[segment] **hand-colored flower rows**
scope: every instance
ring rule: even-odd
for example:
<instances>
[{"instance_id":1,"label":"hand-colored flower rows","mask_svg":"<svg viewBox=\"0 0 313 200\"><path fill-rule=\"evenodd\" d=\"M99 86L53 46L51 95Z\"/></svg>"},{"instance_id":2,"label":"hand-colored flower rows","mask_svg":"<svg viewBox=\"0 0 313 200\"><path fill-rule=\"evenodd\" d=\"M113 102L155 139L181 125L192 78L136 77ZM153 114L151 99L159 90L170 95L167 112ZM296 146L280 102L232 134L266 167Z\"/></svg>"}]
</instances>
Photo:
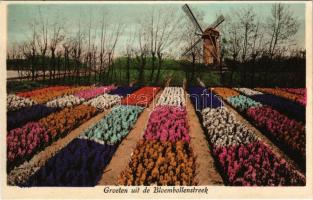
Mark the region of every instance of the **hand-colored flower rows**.
<instances>
[{"instance_id":1,"label":"hand-colored flower rows","mask_svg":"<svg viewBox=\"0 0 313 200\"><path fill-rule=\"evenodd\" d=\"M129 94L130 94L139 89L140 88L136 86L130 87L126 87L126 86L124 87L118 87L114 90L110 91L109 94L114 95L116 95L123 96L123 97L128 95Z\"/></svg>"},{"instance_id":2,"label":"hand-colored flower rows","mask_svg":"<svg viewBox=\"0 0 313 200\"><path fill-rule=\"evenodd\" d=\"M204 127L206 127L209 140L210 143L215 146L227 146L245 144L253 142L257 140L257 138L252 130L247 127L235 119L235 116L227 108L223 107L214 109L208 108L202 110L202 115L203 123Z\"/></svg>"},{"instance_id":3,"label":"hand-colored flower rows","mask_svg":"<svg viewBox=\"0 0 313 200\"><path fill-rule=\"evenodd\" d=\"M21 109L21 108L30 107L33 105L37 104L36 102L31 99L23 97L18 96L13 94L9 94L7 97L7 110L9 111L13 111Z\"/></svg>"},{"instance_id":4,"label":"hand-colored flower rows","mask_svg":"<svg viewBox=\"0 0 313 200\"><path fill-rule=\"evenodd\" d=\"M135 105L140 106L147 107L149 104L154 98L160 89L159 87L144 87L136 91L130 95L123 99L121 103L125 105Z\"/></svg>"},{"instance_id":5,"label":"hand-colored flower rows","mask_svg":"<svg viewBox=\"0 0 313 200\"><path fill-rule=\"evenodd\" d=\"M96 141L100 143L115 144L119 143L129 132L137 120L138 116L143 110L143 108L138 106L118 106L113 108L111 112L103 119L101 120L88 130L80 137Z\"/></svg>"},{"instance_id":6,"label":"hand-colored flower rows","mask_svg":"<svg viewBox=\"0 0 313 200\"><path fill-rule=\"evenodd\" d=\"M144 134L144 138L148 140L154 140L169 141L174 142L180 140L190 142L190 137L188 133L188 125L186 117L186 111L185 107L167 106L157 106L151 114Z\"/></svg>"},{"instance_id":7,"label":"hand-colored flower rows","mask_svg":"<svg viewBox=\"0 0 313 200\"><path fill-rule=\"evenodd\" d=\"M96 108L97 110L102 111L106 109L108 109L117 104L120 104L121 100L121 97L117 95L115 95L103 94L84 103L84 104L89 105L90 105Z\"/></svg>"},{"instance_id":8,"label":"hand-colored flower rows","mask_svg":"<svg viewBox=\"0 0 313 200\"><path fill-rule=\"evenodd\" d=\"M36 151L41 148L44 143L49 143L50 138L46 131L46 128L39 123L35 122L30 122L26 124L21 128L17 128L10 131L7 135L7 159L8 167L9 171L11 169L16 165L23 162L25 159L29 159L34 153Z\"/></svg>"},{"instance_id":9,"label":"hand-colored flower rows","mask_svg":"<svg viewBox=\"0 0 313 200\"><path fill-rule=\"evenodd\" d=\"M262 92L271 94L285 98L289 100L294 101L304 106L306 105L306 98L300 95L294 94L287 92L284 91L279 89L273 88L256 88L257 90Z\"/></svg>"},{"instance_id":10,"label":"hand-colored flower rows","mask_svg":"<svg viewBox=\"0 0 313 200\"><path fill-rule=\"evenodd\" d=\"M250 186L254 185L263 186L274 186L278 185L289 186L305 186L305 178L302 174L297 171L283 159L277 158L273 152L262 142L259 141L248 144L245 144L229 146L223 146L215 148L213 153L217 158L223 172L225 172L227 180L229 185L244 186Z\"/></svg>"},{"instance_id":11,"label":"hand-colored flower rows","mask_svg":"<svg viewBox=\"0 0 313 200\"><path fill-rule=\"evenodd\" d=\"M7 129L10 130L14 128L20 127L27 123L27 122L36 121L58 110L56 109L58 108L50 108L44 105L43 105L37 104L39 105L34 105L30 107L26 107L16 111L12 111L7 113Z\"/></svg>"},{"instance_id":12,"label":"hand-colored flower rows","mask_svg":"<svg viewBox=\"0 0 313 200\"><path fill-rule=\"evenodd\" d=\"M288 148L292 154L300 155L305 160L305 127L300 123L296 121L289 118L268 106L263 106L249 98L241 95L227 98L227 100L231 105L237 109L242 112L246 112L249 118L253 120L257 127L267 130L265 132L275 139L277 143L285 145L286 149ZM258 96L259 98L259 95L252 95L251 98ZM303 106L298 105L299 108Z\"/></svg>"},{"instance_id":13,"label":"hand-colored flower rows","mask_svg":"<svg viewBox=\"0 0 313 200\"><path fill-rule=\"evenodd\" d=\"M81 91L76 93L75 96L82 98L86 100L89 100L90 99L98 96L105 93L110 92L110 91L115 89L117 87L113 86L103 86L101 87L94 88L87 90Z\"/></svg>"},{"instance_id":14,"label":"hand-colored flower rows","mask_svg":"<svg viewBox=\"0 0 313 200\"><path fill-rule=\"evenodd\" d=\"M149 141L141 140L137 145L137 146L131 157L131 161L125 170L121 174L118 179L118 184L123 185L168 185L166 186L175 185L195 185L197 184L194 179L195 175L195 158L192 151L187 143L182 141L174 142L176 143L171 142Z\"/></svg>"},{"instance_id":15,"label":"hand-colored flower rows","mask_svg":"<svg viewBox=\"0 0 313 200\"><path fill-rule=\"evenodd\" d=\"M306 146L305 137L305 127L301 124L295 121L296 120L291 120L285 116L274 110L269 107L263 107L253 108L254 107L247 109L247 115L254 120L257 126L264 128L278 140L279 142L284 144L293 151L299 153L305 160L305 144Z\"/></svg>"},{"instance_id":16,"label":"hand-colored flower rows","mask_svg":"<svg viewBox=\"0 0 313 200\"><path fill-rule=\"evenodd\" d=\"M75 128L80 124L86 121L96 114L97 112L96 108L95 108L91 106L84 105L80 105L72 108L65 108L59 112L53 113L46 117L39 120L39 123L46 127L49 135L52 140L56 139L63 136L64 135Z\"/></svg>"},{"instance_id":17,"label":"hand-colored flower rows","mask_svg":"<svg viewBox=\"0 0 313 200\"><path fill-rule=\"evenodd\" d=\"M207 130L209 136L213 154L222 170L226 184L231 185L305 185L305 177L292 166L288 164L282 159L278 157L263 143L255 136L254 132L248 129L247 127L240 125L240 122L236 120L234 115L232 114L224 107L215 109L208 108L203 110L203 123Z\"/></svg>"},{"instance_id":18,"label":"hand-colored flower rows","mask_svg":"<svg viewBox=\"0 0 313 200\"><path fill-rule=\"evenodd\" d=\"M262 104L270 106L278 110L279 111L284 113L290 117L298 120L303 121L304 119L305 108L294 102L288 100L279 96L277 96L270 94L264 94L261 92L247 88L233 88L238 91L239 91L250 98Z\"/></svg>"},{"instance_id":19,"label":"hand-colored flower rows","mask_svg":"<svg viewBox=\"0 0 313 200\"><path fill-rule=\"evenodd\" d=\"M241 112L245 112L248 108L253 107L258 107L262 106L262 104L253 100L252 99L242 95L237 95L239 96L233 96L226 99L226 101Z\"/></svg>"},{"instance_id":20,"label":"hand-colored flower rows","mask_svg":"<svg viewBox=\"0 0 313 200\"><path fill-rule=\"evenodd\" d=\"M189 87L188 93L189 91L190 98L195 107L196 111L200 111L203 109L208 107L213 108L217 108L223 106L222 103L218 97L212 93L207 89L203 87Z\"/></svg>"},{"instance_id":21,"label":"hand-colored flower rows","mask_svg":"<svg viewBox=\"0 0 313 200\"><path fill-rule=\"evenodd\" d=\"M116 149L116 145L99 144L93 141L86 140L82 139L75 139L63 149L59 152L53 157L47 161L47 163L25 182L21 186L95 186L100 179L102 174L105 167L110 161Z\"/></svg>"},{"instance_id":22,"label":"hand-colored flower rows","mask_svg":"<svg viewBox=\"0 0 313 200\"><path fill-rule=\"evenodd\" d=\"M305 120L305 107L295 102L293 102L281 97L269 94L262 94L260 95L254 95L249 97L252 98L252 99L263 104L263 105L267 105L273 108L289 117L289 118L304 122Z\"/></svg>"},{"instance_id":23,"label":"hand-colored flower rows","mask_svg":"<svg viewBox=\"0 0 313 200\"><path fill-rule=\"evenodd\" d=\"M53 91L59 91L68 89L71 87L65 86L53 86L51 87L47 87L34 90L25 92L21 92L17 93L18 96L23 97L30 97L45 95L45 94L50 92Z\"/></svg>"},{"instance_id":24,"label":"hand-colored flower rows","mask_svg":"<svg viewBox=\"0 0 313 200\"><path fill-rule=\"evenodd\" d=\"M73 95L65 95L67 96L62 96L50 101L46 103L47 107L61 108L68 107L73 107L73 106L81 104L83 101L84 103L84 99L77 97Z\"/></svg>"},{"instance_id":25,"label":"hand-colored flower rows","mask_svg":"<svg viewBox=\"0 0 313 200\"><path fill-rule=\"evenodd\" d=\"M88 89L93 87L91 86L80 86L82 87L78 87L61 90L57 91L51 90L46 91L46 93L43 93L39 95L33 96L30 97L30 98L39 103L45 103L58 97L63 96L70 95L75 93L79 91L87 90Z\"/></svg>"},{"instance_id":26,"label":"hand-colored flower rows","mask_svg":"<svg viewBox=\"0 0 313 200\"><path fill-rule=\"evenodd\" d=\"M177 106L184 106L186 105L185 101L185 97L183 88L181 87L165 87L165 88L162 93L157 103L157 105Z\"/></svg>"},{"instance_id":27,"label":"hand-colored flower rows","mask_svg":"<svg viewBox=\"0 0 313 200\"><path fill-rule=\"evenodd\" d=\"M54 141L58 138L63 136L73 129L78 125L87 120L96 114L96 108L84 105L80 105L73 108L66 108L58 112L50 114L46 117L42 118L39 122L30 122L19 128L14 129L10 131L7 136L7 141L8 149L7 153L8 157L8 164L11 168L18 163L20 163L19 160L29 159L39 150Z\"/></svg>"},{"instance_id":28,"label":"hand-colored flower rows","mask_svg":"<svg viewBox=\"0 0 313 200\"><path fill-rule=\"evenodd\" d=\"M247 88L233 88L236 90L244 94L245 95L249 96L256 95L260 95L264 93L258 91Z\"/></svg>"},{"instance_id":29,"label":"hand-colored flower rows","mask_svg":"<svg viewBox=\"0 0 313 200\"><path fill-rule=\"evenodd\" d=\"M216 87L218 88L212 88L213 92L218 95L226 99L226 98L234 96L238 96L240 94L236 91L228 88L220 87Z\"/></svg>"}]
</instances>

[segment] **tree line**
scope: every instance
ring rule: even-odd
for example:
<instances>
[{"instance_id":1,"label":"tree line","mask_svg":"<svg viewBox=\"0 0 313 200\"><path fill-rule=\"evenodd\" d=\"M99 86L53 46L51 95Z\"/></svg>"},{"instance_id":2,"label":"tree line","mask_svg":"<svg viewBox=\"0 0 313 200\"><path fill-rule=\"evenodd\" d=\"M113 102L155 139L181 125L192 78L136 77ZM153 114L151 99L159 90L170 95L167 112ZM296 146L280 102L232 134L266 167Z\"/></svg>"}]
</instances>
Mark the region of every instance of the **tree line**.
<instances>
[{"instance_id":1,"label":"tree line","mask_svg":"<svg viewBox=\"0 0 313 200\"><path fill-rule=\"evenodd\" d=\"M191 72L193 80L197 70L196 63L202 63L202 46L200 42L187 57L181 59L180 54L197 40L194 27L187 17L179 10L172 8L164 7L152 8L147 10L144 14L137 18L133 25L129 25L121 20L111 23L108 10L103 10L100 14L96 15L91 12L86 16L87 20L83 22L79 20L70 26L66 23L67 19L58 16L52 21L41 13L40 7L35 18L28 26L29 32L28 38L24 42L11 44L7 54L8 60L8 67L17 70L20 76L27 76L33 81L40 74L44 82L48 80L73 78L77 84L81 82L82 77L89 82L114 82L114 77L122 71L117 71L116 57L125 57L125 74L119 76L123 76L128 83L131 81L131 66L136 65L138 82L143 82L147 79L153 83L159 83L161 71L168 69L164 65L164 59L171 59L175 60L188 59L185 61L176 63ZM221 32L221 51L222 65L227 67L229 72L223 75L228 79L228 83L232 84L235 73L239 74L242 84L247 83L247 77L258 76L259 70L268 74L280 62L290 63L301 66L287 69L303 72L303 60L305 60L305 50L296 48L293 41L295 35L298 31L300 23L288 5L279 3L272 5L271 13L266 19L260 18L252 7L247 7L227 13L217 13L225 16L225 22L219 27ZM198 20L204 25L204 13L198 10L193 9ZM149 74L144 72L149 68Z\"/></svg>"}]
</instances>

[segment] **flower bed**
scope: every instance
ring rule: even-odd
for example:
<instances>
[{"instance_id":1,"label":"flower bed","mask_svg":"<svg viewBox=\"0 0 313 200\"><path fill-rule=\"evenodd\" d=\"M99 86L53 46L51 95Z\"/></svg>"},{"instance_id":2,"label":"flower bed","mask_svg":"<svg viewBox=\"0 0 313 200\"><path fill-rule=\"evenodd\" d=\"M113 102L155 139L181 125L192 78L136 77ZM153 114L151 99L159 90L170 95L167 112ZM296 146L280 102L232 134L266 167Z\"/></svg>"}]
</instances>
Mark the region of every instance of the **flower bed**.
<instances>
[{"instance_id":1,"label":"flower bed","mask_svg":"<svg viewBox=\"0 0 313 200\"><path fill-rule=\"evenodd\" d=\"M58 97L63 96L70 95L76 92L85 90L93 87L91 86L80 86L82 87L78 87L61 90L57 91L51 90L45 91L47 92L39 95L33 96L30 97L30 98L39 103L45 103Z\"/></svg>"},{"instance_id":2,"label":"flower bed","mask_svg":"<svg viewBox=\"0 0 313 200\"><path fill-rule=\"evenodd\" d=\"M222 108L217 108L215 109L207 108L202 111L203 126L206 127L209 141L213 146L229 146L234 145L245 144L253 142L257 140L257 138L254 132L243 124L236 120L235 115L229 111L224 107Z\"/></svg>"},{"instance_id":3,"label":"flower bed","mask_svg":"<svg viewBox=\"0 0 313 200\"><path fill-rule=\"evenodd\" d=\"M12 111L7 113L7 129L10 130L14 128L20 127L27 123L27 122L36 121L52 113L57 111L57 109L55 108L50 108L44 105L39 105L41 104L37 105L34 105L30 107L26 107L16 111Z\"/></svg>"},{"instance_id":4,"label":"flower bed","mask_svg":"<svg viewBox=\"0 0 313 200\"><path fill-rule=\"evenodd\" d=\"M245 95L249 96L256 95L260 95L264 93L258 91L247 88L233 88L236 90L244 94Z\"/></svg>"},{"instance_id":5,"label":"flower bed","mask_svg":"<svg viewBox=\"0 0 313 200\"><path fill-rule=\"evenodd\" d=\"M49 92L52 91L59 91L68 89L71 87L65 86L54 86L50 87L47 87L34 90L25 92L20 92L15 95L17 95L21 97L33 97L39 95L39 96L44 95Z\"/></svg>"},{"instance_id":6,"label":"flower bed","mask_svg":"<svg viewBox=\"0 0 313 200\"><path fill-rule=\"evenodd\" d=\"M275 155L260 139L256 137L253 131L246 127L236 120L234 115L225 108L221 108L213 109L207 108L202 111L203 123L207 130L208 135L213 154L221 170L221 173L227 185L242 185L246 186L253 185L265 186L278 185L290 185L294 186L299 185L305 185L305 177L298 171L284 160ZM254 107L258 109L263 107Z\"/></svg>"},{"instance_id":7,"label":"flower bed","mask_svg":"<svg viewBox=\"0 0 313 200\"><path fill-rule=\"evenodd\" d=\"M66 107L73 107L73 106L81 104L84 100L84 99L77 97L73 95L67 95L65 96L59 97L53 100L46 103L47 107L63 108Z\"/></svg>"},{"instance_id":8,"label":"flower bed","mask_svg":"<svg viewBox=\"0 0 313 200\"><path fill-rule=\"evenodd\" d=\"M165 87L165 88L160 97L157 103L157 105L161 105L176 106L184 106L186 105L185 101L185 97L183 88L181 87Z\"/></svg>"},{"instance_id":9,"label":"flower bed","mask_svg":"<svg viewBox=\"0 0 313 200\"><path fill-rule=\"evenodd\" d=\"M8 166L7 166L9 170L13 168L16 165L23 162L24 160L28 159L38 150L43 146L43 143L49 143L50 139L45 128L40 123L34 122L29 122L22 127L14 129L8 132L7 137L7 160Z\"/></svg>"},{"instance_id":10,"label":"flower bed","mask_svg":"<svg viewBox=\"0 0 313 200\"><path fill-rule=\"evenodd\" d=\"M285 91L291 93L303 96L306 96L306 88L280 88L280 89Z\"/></svg>"},{"instance_id":11,"label":"flower bed","mask_svg":"<svg viewBox=\"0 0 313 200\"><path fill-rule=\"evenodd\" d=\"M114 95L104 94L99 96L84 103L85 105L89 105L95 107L97 110L102 111L106 109L108 109L117 104L120 104L121 100L121 97L118 95Z\"/></svg>"},{"instance_id":12,"label":"flower bed","mask_svg":"<svg viewBox=\"0 0 313 200\"><path fill-rule=\"evenodd\" d=\"M157 106L151 114L149 118L148 124L144 133L144 138L148 140L154 140L169 141L174 142L180 140L190 142L190 137L188 133L188 125L186 116L187 114L185 107L163 106Z\"/></svg>"},{"instance_id":13,"label":"flower bed","mask_svg":"<svg viewBox=\"0 0 313 200\"><path fill-rule=\"evenodd\" d=\"M20 97L16 95L12 94L11 94L7 96L7 110L9 111L13 111L18 110L25 107L31 107L33 105L37 104L36 102L28 98Z\"/></svg>"},{"instance_id":14,"label":"flower bed","mask_svg":"<svg viewBox=\"0 0 313 200\"><path fill-rule=\"evenodd\" d=\"M214 93L226 99L226 98L234 96L238 96L239 94L238 92L232 89L226 88L218 87L216 88L212 88Z\"/></svg>"},{"instance_id":15,"label":"flower bed","mask_svg":"<svg viewBox=\"0 0 313 200\"><path fill-rule=\"evenodd\" d=\"M133 105L147 107L149 104L154 98L160 89L159 87L144 87L142 88L127 96L128 97L123 98L121 103L125 105Z\"/></svg>"},{"instance_id":16,"label":"flower bed","mask_svg":"<svg viewBox=\"0 0 313 200\"><path fill-rule=\"evenodd\" d=\"M119 106L113 109L105 118L101 120L92 127L83 133L81 137L87 139L94 140L100 143L116 144L120 142L129 132L137 120L139 114L143 111L143 107L133 106Z\"/></svg>"},{"instance_id":17,"label":"flower bed","mask_svg":"<svg viewBox=\"0 0 313 200\"><path fill-rule=\"evenodd\" d=\"M212 93L207 89L203 87L189 87L188 93L189 91L190 98L192 102L195 107L196 111L200 111L203 109L208 107L213 108L217 108L223 106L222 103L218 97Z\"/></svg>"},{"instance_id":18,"label":"flower bed","mask_svg":"<svg viewBox=\"0 0 313 200\"><path fill-rule=\"evenodd\" d=\"M123 86L125 87L118 87L114 90L110 91L109 94L114 95L116 95L123 96L123 97L128 95L129 94L130 94L139 89L139 87L137 86L129 87Z\"/></svg>"},{"instance_id":19,"label":"flower bed","mask_svg":"<svg viewBox=\"0 0 313 200\"><path fill-rule=\"evenodd\" d=\"M262 106L262 104L253 100L252 99L242 95L238 95L240 96L233 96L226 99L227 102L231 104L234 108L238 109L241 112L245 112L248 108L253 107L258 107Z\"/></svg>"},{"instance_id":20,"label":"flower bed","mask_svg":"<svg viewBox=\"0 0 313 200\"><path fill-rule=\"evenodd\" d=\"M252 108L248 109L247 114L256 124L258 126L264 128L280 143L286 145L287 148L294 152L299 154L305 160L305 148L306 144L305 135L305 127L301 124L295 121L290 119L269 107L259 107L257 108Z\"/></svg>"},{"instance_id":21,"label":"flower bed","mask_svg":"<svg viewBox=\"0 0 313 200\"><path fill-rule=\"evenodd\" d=\"M117 147L113 145L106 145L95 143L97 142L81 139L75 139L63 149L59 152L53 157L47 161L47 163L25 182L21 186L95 186L100 179L104 169L111 159Z\"/></svg>"},{"instance_id":22,"label":"flower bed","mask_svg":"<svg viewBox=\"0 0 313 200\"><path fill-rule=\"evenodd\" d=\"M249 97L252 98L252 99L263 104L263 105L267 105L275 109L280 112L285 114L290 118L295 119L299 121L305 121L305 107L302 106L295 102L293 102L283 98L269 94L263 94L261 95L254 95Z\"/></svg>"},{"instance_id":23,"label":"flower bed","mask_svg":"<svg viewBox=\"0 0 313 200\"><path fill-rule=\"evenodd\" d=\"M65 135L67 133L75 128L82 123L86 121L96 114L97 110L93 107L85 105L81 105L71 108L65 108L59 112L53 113L46 117L39 120L39 123L43 125L47 130L51 139L54 140Z\"/></svg>"},{"instance_id":24,"label":"flower bed","mask_svg":"<svg viewBox=\"0 0 313 200\"><path fill-rule=\"evenodd\" d=\"M162 185L166 186L177 185L187 185L191 186L197 184L194 178L195 176L195 158L192 151L187 142L179 141L174 143L170 142L150 141L141 140L138 144L132 155L131 160L127 167L121 174L118 179L118 185Z\"/></svg>"},{"instance_id":25,"label":"flower bed","mask_svg":"<svg viewBox=\"0 0 313 200\"><path fill-rule=\"evenodd\" d=\"M228 185L243 186L250 186L254 185L261 186L274 186L278 185L283 186L305 186L305 177L297 171L284 160L277 158L269 148L261 142L252 142L254 143L229 146L218 147L214 149L213 153L218 159L219 164L227 180Z\"/></svg>"},{"instance_id":26,"label":"flower bed","mask_svg":"<svg viewBox=\"0 0 313 200\"><path fill-rule=\"evenodd\" d=\"M75 96L82 98L86 100L88 100L95 97L105 93L110 92L110 91L115 89L117 87L113 86L104 86L100 87L94 88L87 90L81 91L76 93Z\"/></svg>"},{"instance_id":27,"label":"flower bed","mask_svg":"<svg viewBox=\"0 0 313 200\"><path fill-rule=\"evenodd\" d=\"M284 91L279 89L273 88L255 88L258 90L262 92L268 93L271 94L282 97L289 100L296 102L304 106L306 105L306 101L305 97L304 97L300 95L294 94L287 92Z\"/></svg>"}]
</instances>

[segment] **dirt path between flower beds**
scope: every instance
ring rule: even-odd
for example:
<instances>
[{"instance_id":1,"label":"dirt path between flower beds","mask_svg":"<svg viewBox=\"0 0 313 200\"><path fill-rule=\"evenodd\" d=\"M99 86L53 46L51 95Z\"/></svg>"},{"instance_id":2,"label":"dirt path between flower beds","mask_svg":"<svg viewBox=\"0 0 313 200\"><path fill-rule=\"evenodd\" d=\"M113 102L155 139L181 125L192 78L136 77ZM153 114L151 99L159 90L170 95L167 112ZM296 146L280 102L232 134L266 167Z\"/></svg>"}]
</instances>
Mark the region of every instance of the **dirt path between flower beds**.
<instances>
[{"instance_id":1,"label":"dirt path between flower beds","mask_svg":"<svg viewBox=\"0 0 313 200\"><path fill-rule=\"evenodd\" d=\"M22 182L23 181L27 180L27 178L33 174L45 164L47 160L53 156L59 151L63 148L74 139L77 137L84 131L88 128L93 125L101 119L111 111L111 109L109 109L97 115L85 122L77 128L72 131L63 138L59 139L43 150L35 155L30 161L25 162L21 165L12 170L8 175L7 180L9 185L15 185Z\"/></svg>"},{"instance_id":2,"label":"dirt path between flower beds","mask_svg":"<svg viewBox=\"0 0 313 200\"><path fill-rule=\"evenodd\" d=\"M293 165L296 169L302 173L303 173L303 170L299 167L297 163L287 155L279 148L269 139L260 131L255 127L236 110L233 107L226 103L225 99L224 102L224 106L230 110L234 115L235 113L236 119L237 119L242 123L246 125L249 129L253 130L253 131L264 143L268 144L268 145L273 152L275 154L279 157L283 158L284 159L289 163Z\"/></svg>"},{"instance_id":3,"label":"dirt path between flower beds","mask_svg":"<svg viewBox=\"0 0 313 200\"><path fill-rule=\"evenodd\" d=\"M101 178L97 185L117 185L117 181L118 177L128 164L131 158L131 155L136 146L137 142L142 138L146 125L147 125L150 114L153 110L153 108L161 94L162 94L163 90L161 89L158 93L154 99L150 104L148 108L145 108L143 112L140 115L135 124L135 125L126 138L124 138L116 151L113 156L109 164L104 170Z\"/></svg>"},{"instance_id":4,"label":"dirt path between flower beds","mask_svg":"<svg viewBox=\"0 0 313 200\"><path fill-rule=\"evenodd\" d=\"M215 167L214 160L212 156L209 152L209 146L200 122L198 118L195 110L190 100L190 98L186 98L187 116L189 127L189 133L191 138L190 145L193 151L196 156L196 175L195 179L196 179L199 185L224 185L222 179L220 175Z\"/></svg>"}]
</instances>

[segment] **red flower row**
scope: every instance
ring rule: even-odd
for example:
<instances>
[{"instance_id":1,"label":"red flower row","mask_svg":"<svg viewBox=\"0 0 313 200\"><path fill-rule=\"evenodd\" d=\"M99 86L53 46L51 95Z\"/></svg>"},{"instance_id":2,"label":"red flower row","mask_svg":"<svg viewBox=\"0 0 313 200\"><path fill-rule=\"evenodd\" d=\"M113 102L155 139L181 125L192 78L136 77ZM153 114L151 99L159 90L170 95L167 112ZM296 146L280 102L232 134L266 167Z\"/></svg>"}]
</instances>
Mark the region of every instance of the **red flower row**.
<instances>
[{"instance_id":1,"label":"red flower row","mask_svg":"<svg viewBox=\"0 0 313 200\"><path fill-rule=\"evenodd\" d=\"M121 103L125 105L135 105L140 106L147 107L149 104L153 99L160 89L159 87L144 87L140 89L129 95L123 99Z\"/></svg>"}]
</instances>

